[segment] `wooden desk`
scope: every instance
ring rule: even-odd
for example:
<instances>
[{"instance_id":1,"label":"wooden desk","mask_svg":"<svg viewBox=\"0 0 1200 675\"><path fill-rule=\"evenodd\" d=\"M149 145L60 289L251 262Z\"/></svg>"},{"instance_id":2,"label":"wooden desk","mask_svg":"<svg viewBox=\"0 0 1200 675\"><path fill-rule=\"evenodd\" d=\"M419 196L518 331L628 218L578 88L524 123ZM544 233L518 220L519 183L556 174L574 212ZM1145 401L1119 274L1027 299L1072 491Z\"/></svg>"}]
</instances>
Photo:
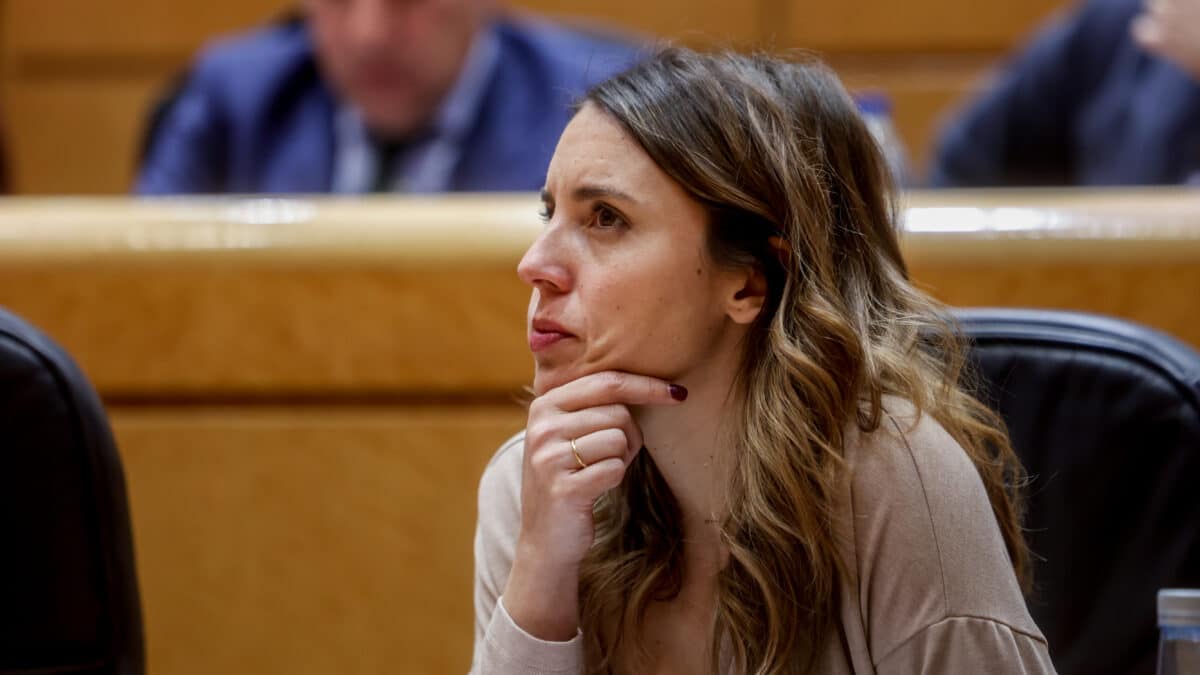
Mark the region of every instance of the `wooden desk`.
<instances>
[{"instance_id":1,"label":"wooden desk","mask_svg":"<svg viewBox=\"0 0 1200 675\"><path fill-rule=\"evenodd\" d=\"M915 193L909 201L909 230L904 247L914 280L950 305L1034 307L1081 310L1109 314L1145 323L1200 347L1200 191L1168 189L1132 191L950 191Z\"/></svg>"},{"instance_id":2,"label":"wooden desk","mask_svg":"<svg viewBox=\"0 0 1200 675\"><path fill-rule=\"evenodd\" d=\"M127 200L12 200L0 202L0 303L42 327L74 354L108 402L129 479L151 672L167 675L221 672L289 673L464 673L468 665L472 631L471 574L476 479L493 449L524 422L515 397L531 372L522 323L528 292L515 277L516 262L539 226L533 195L423 200L230 200L135 202ZM954 303L1088 309L1140 320L1200 345L1200 193L1179 191L1123 192L916 193L910 196L905 250L917 279Z\"/></svg>"}]
</instances>

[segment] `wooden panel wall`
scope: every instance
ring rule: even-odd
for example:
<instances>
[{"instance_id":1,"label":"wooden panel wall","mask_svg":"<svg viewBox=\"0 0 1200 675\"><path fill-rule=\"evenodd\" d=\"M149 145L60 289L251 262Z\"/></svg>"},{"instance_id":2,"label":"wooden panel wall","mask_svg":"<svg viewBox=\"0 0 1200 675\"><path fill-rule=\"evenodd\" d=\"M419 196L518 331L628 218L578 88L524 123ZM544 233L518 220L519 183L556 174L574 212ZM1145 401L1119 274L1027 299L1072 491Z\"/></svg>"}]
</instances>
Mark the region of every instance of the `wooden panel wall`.
<instances>
[{"instance_id":1,"label":"wooden panel wall","mask_svg":"<svg viewBox=\"0 0 1200 675\"><path fill-rule=\"evenodd\" d=\"M154 101L202 45L219 35L265 22L295 4L287 0L53 0L7 0L1 5L0 88L15 193L124 193L130 188L145 115Z\"/></svg>"},{"instance_id":2,"label":"wooden panel wall","mask_svg":"<svg viewBox=\"0 0 1200 675\"><path fill-rule=\"evenodd\" d=\"M0 85L15 191L27 193L121 193L129 188L146 111L159 92L205 42L221 34L259 24L296 6L290 0L9 0L0 5ZM911 4L881 0L755 0L746 3L715 0L645 2L638 0L519 0L515 6L573 20L590 19L696 45L815 49L830 59L851 87L881 89L893 96L897 124L919 169L924 165L938 120L957 100L978 87L987 68L1065 0L1016 0L1000 3L989 0L920 0Z\"/></svg>"},{"instance_id":3,"label":"wooden panel wall","mask_svg":"<svg viewBox=\"0 0 1200 675\"><path fill-rule=\"evenodd\" d=\"M148 672L165 675L246 674L301 675L408 673L427 675L461 675L469 669L473 625L471 585L477 480L487 460L502 441L523 426L524 412L516 404L430 405L323 403L280 405L111 405L110 414L127 473L146 626Z\"/></svg>"},{"instance_id":4,"label":"wooden panel wall","mask_svg":"<svg viewBox=\"0 0 1200 675\"><path fill-rule=\"evenodd\" d=\"M972 51L1004 49L1059 4L1046 0L1011 0L991 3L974 1L936 0L902 3L885 0L857 0L853 2L825 2L821 0L793 0L786 5L784 20L788 30L787 39L796 44L829 52L932 52L956 50Z\"/></svg>"}]
</instances>

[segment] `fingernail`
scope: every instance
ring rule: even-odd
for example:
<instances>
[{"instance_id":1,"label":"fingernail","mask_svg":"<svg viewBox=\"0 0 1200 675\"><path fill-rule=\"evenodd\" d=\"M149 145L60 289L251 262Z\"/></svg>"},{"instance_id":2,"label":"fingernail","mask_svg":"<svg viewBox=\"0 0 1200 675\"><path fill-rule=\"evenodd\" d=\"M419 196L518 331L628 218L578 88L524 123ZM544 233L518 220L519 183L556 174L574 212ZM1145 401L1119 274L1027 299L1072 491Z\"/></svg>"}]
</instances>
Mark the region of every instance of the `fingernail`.
<instances>
[{"instance_id":1,"label":"fingernail","mask_svg":"<svg viewBox=\"0 0 1200 675\"><path fill-rule=\"evenodd\" d=\"M687 399L688 395L688 391L684 386L676 384L669 384L669 393L672 398L677 401L683 401Z\"/></svg>"}]
</instances>

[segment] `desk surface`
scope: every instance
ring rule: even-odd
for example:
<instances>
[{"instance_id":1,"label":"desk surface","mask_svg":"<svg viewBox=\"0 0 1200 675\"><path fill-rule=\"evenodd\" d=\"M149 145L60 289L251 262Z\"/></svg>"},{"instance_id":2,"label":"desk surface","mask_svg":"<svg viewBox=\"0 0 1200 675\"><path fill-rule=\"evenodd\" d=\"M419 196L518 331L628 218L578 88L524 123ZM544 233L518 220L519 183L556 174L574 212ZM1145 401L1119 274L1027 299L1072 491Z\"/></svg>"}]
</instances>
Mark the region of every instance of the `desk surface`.
<instances>
[{"instance_id":1,"label":"desk surface","mask_svg":"<svg viewBox=\"0 0 1200 675\"><path fill-rule=\"evenodd\" d=\"M224 261L314 263L386 261L390 264L422 266L457 262L516 261L539 227L535 195L510 195L465 195L435 198L371 197L351 200L334 198L231 198L134 200L125 198L23 198L0 200L0 260L103 258L114 261L208 259L218 256ZM990 190L915 192L904 195L905 250L912 261L1003 259L1015 255L1050 260L1120 263L1150 260L1200 261L1200 190L1163 188L1128 190Z\"/></svg>"},{"instance_id":2,"label":"desk surface","mask_svg":"<svg viewBox=\"0 0 1200 675\"><path fill-rule=\"evenodd\" d=\"M517 261L540 227L535 195L517 194L422 198L18 199L0 200L0 303L42 327L74 354L106 397L232 398L244 396L502 396L527 384L530 366L523 322L529 291L515 275ZM979 191L917 192L906 195L904 249L914 280L941 300L959 306L995 305L1086 310L1138 320L1200 346L1200 327L1195 298L1200 297L1200 191L1167 189L1127 191Z\"/></svg>"}]
</instances>

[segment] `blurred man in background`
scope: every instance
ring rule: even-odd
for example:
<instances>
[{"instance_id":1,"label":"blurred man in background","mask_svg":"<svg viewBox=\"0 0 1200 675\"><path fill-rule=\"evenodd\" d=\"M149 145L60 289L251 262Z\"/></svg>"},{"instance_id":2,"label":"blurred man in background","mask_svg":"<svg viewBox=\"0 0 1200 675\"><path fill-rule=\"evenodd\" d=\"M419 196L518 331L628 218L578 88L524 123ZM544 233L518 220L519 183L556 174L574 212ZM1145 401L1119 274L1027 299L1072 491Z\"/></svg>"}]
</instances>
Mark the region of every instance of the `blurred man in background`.
<instances>
[{"instance_id":1,"label":"blurred man in background","mask_svg":"<svg viewBox=\"0 0 1200 675\"><path fill-rule=\"evenodd\" d=\"M985 94L945 130L935 156L930 182L936 186L1092 185L1171 184L1200 182L1200 0L1119 0L1091 0L1045 30Z\"/></svg>"},{"instance_id":2,"label":"blurred man in background","mask_svg":"<svg viewBox=\"0 0 1200 675\"><path fill-rule=\"evenodd\" d=\"M300 18L220 42L201 55L177 90L154 114L147 132L136 190L142 194L334 192L338 193L539 190L553 147L570 114L569 106L587 87L633 64L638 50L628 41L568 29L532 18L513 18L501 13L495 0L304 0Z\"/></svg>"}]
</instances>

